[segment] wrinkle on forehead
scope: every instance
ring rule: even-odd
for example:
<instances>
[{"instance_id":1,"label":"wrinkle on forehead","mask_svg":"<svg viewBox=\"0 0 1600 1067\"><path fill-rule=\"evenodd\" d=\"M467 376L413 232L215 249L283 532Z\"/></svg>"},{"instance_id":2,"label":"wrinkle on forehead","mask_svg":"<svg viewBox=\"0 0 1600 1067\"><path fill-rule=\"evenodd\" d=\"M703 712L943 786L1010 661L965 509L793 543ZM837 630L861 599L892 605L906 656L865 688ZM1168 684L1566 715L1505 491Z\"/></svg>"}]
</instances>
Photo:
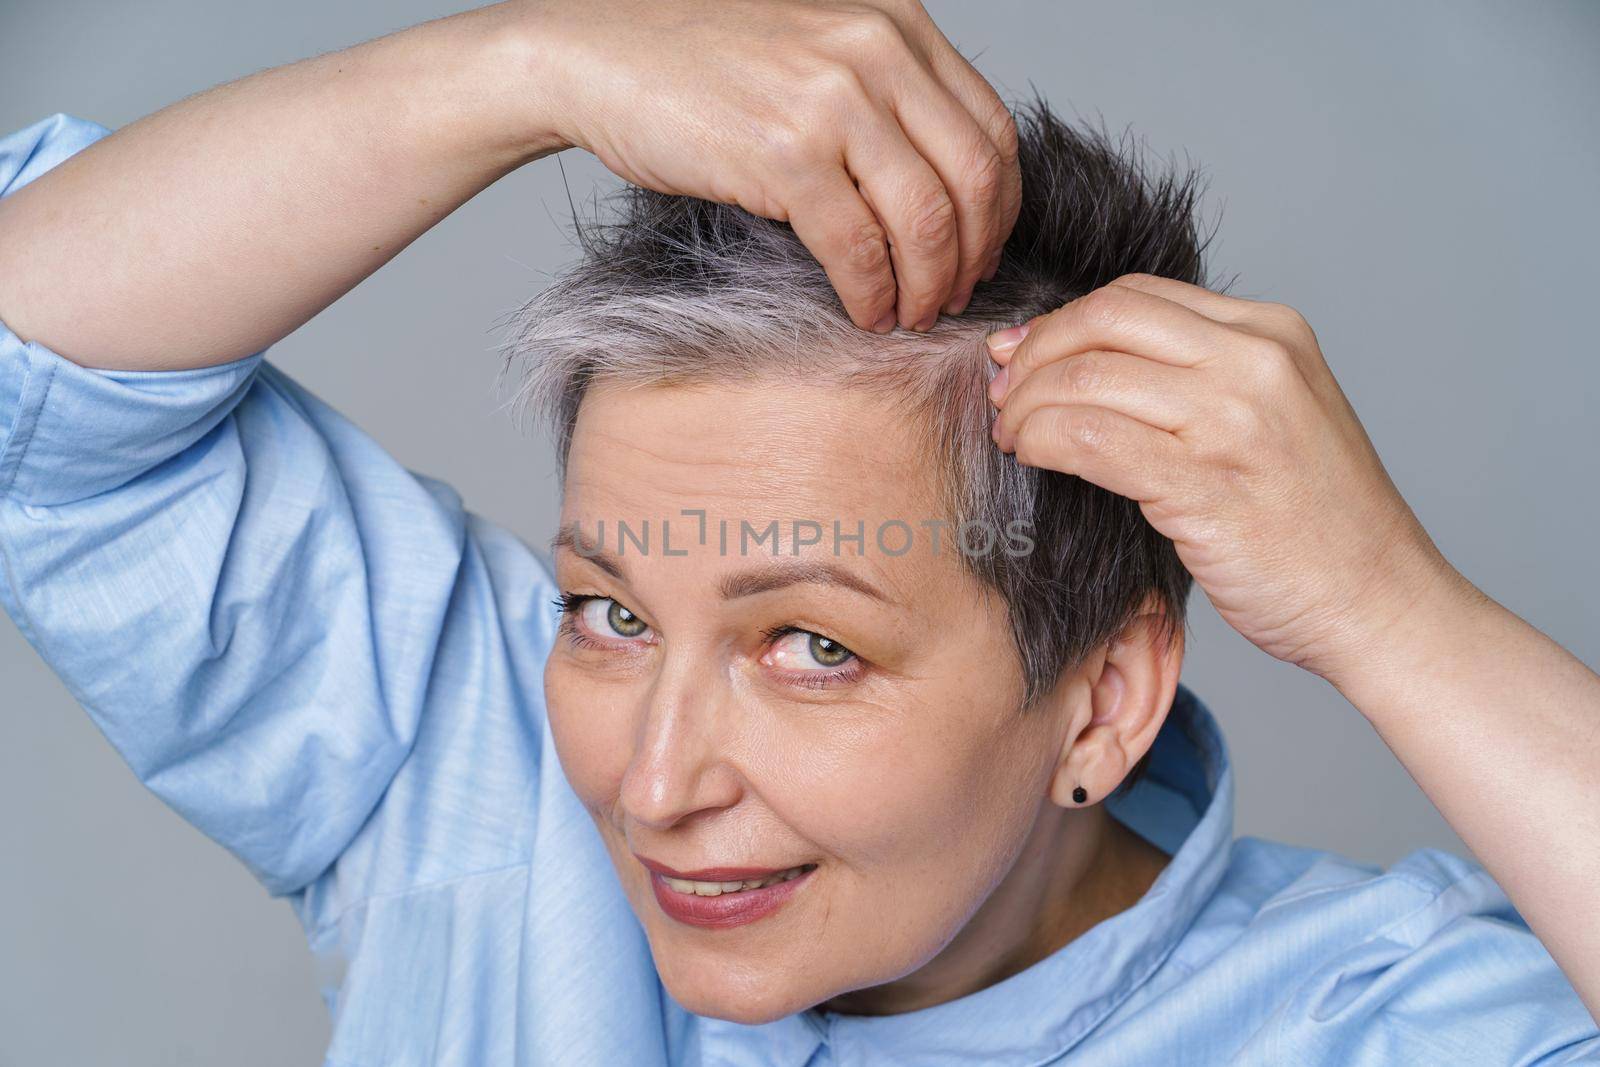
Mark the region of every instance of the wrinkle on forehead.
<instances>
[{"instance_id":1,"label":"wrinkle on forehead","mask_svg":"<svg viewBox=\"0 0 1600 1067\"><path fill-rule=\"evenodd\" d=\"M565 492L658 499L665 496L695 499L684 506L768 504L794 511L806 507L821 514L792 516L822 520L891 513L910 521L938 516L936 458L916 428L880 399L833 385L804 386L789 382L741 382L736 384L653 387L596 387L585 400L573 438Z\"/></svg>"}]
</instances>

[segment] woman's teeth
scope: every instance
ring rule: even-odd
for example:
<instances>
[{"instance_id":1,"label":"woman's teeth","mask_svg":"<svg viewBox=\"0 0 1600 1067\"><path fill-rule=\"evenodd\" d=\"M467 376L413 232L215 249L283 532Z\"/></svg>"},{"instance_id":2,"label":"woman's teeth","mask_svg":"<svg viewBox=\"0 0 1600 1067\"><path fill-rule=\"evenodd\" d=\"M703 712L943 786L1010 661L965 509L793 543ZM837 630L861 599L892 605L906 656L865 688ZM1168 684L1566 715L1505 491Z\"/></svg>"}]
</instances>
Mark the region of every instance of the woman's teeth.
<instances>
[{"instance_id":1,"label":"woman's teeth","mask_svg":"<svg viewBox=\"0 0 1600 1067\"><path fill-rule=\"evenodd\" d=\"M795 878L809 870L812 865L801 865L774 874L765 878L739 881L711 882L688 880L662 876L668 887L679 893L707 896L717 896L721 894L766 887Z\"/></svg>"}]
</instances>

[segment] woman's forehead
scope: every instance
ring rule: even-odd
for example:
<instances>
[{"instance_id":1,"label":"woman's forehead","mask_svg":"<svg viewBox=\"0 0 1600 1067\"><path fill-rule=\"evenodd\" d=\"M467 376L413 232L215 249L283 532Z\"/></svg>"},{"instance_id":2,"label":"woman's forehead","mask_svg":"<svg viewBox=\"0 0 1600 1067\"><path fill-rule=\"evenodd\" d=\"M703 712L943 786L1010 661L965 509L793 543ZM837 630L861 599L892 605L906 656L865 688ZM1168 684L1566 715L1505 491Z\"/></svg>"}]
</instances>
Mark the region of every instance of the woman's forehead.
<instances>
[{"instance_id":1,"label":"woman's forehead","mask_svg":"<svg viewBox=\"0 0 1600 1067\"><path fill-rule=\"evenodd\" d=\"M898 517L914 523L937 517L937 457L914 425L879 397L837 385L758 382L753 383L598 387L585 398L573 433L563 491L563 521L607 516L577 513L611 509L617 519L628 509L702 510L736 522L807 519L825 524Z\"/></svg>"},{"instance_id":2,"label":"woman's forehead","mask_svg":"<svg viewBox=\"0 0 1600 1067\"><path fill-rule=\"evenodd\" d=\"M558 546L577 555L631 562L630 573L642 574L676 561L675 572L721 583L731 574L793 569L803 560L819 578L856 576L881 590L888 602L911 606L941 588L947 596L960 571L953 530L939 503L936 455L925 447L915 427L879 399L828 386L782 390L757 383L751 385L608 388L585 400L569 452Z\"/></svg>"}]
</instances>

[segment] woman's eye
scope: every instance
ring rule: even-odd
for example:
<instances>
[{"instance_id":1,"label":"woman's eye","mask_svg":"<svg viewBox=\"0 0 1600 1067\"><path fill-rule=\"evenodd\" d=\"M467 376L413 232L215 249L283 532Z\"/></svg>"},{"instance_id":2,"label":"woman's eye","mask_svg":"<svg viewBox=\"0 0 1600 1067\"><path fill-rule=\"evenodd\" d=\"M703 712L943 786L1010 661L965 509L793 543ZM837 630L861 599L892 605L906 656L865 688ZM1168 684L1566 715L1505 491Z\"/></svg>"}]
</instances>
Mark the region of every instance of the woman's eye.
<instances>
[{"instance_id":1,"label":"woman's eye","mask_svg":"<svg viewBox=\"0 0 1600 1067\"><path fill-rule=\"evenodd\" d=\"M856 656L851 650L834 640L810 631L792 630L776 641L768 654L774 666L793 671L831 671L849 663Z\"/></svg>"},{"instance_id":2,"label":"woman's eye","mask_svg":"<svg viewBox=\"0 0 1600 1067\"><path fill-rule=\"evenodd\" d=\"M648 626L634 613L613 599L595 597L587 600L580 606L580 618L583 626L591 632L603 637L617 637L628 639L639 637L648 631Z\"/></svg>"}]
</instances>

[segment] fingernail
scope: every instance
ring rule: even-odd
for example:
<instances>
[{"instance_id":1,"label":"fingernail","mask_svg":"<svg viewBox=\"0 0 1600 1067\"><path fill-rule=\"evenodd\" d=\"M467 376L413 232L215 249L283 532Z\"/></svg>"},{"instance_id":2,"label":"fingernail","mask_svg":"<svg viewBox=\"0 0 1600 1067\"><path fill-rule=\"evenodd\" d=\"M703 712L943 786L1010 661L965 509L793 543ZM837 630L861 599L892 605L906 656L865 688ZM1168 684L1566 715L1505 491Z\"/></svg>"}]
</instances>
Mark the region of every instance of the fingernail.
<instances>
[{"instance_id":1,"label":"fingernail","mask_svg":"<svg viewBox=\"0 0 1600 1067\"><path fill-rule=\"evenodd\" d=\"M895 312L891 310L884 315L874 326L874 332L881 334L885 334L893 330L896 324L896 317Z\"/></svg>"},{"instance_id":2,"label":"fingernail","mask_svg":"<svg viewBox=\"0 0 1600 1067\"><path fill-rule=\"evenodd\" d=\"M961 314L966 308L970 302L972 291L968 290L954 297L946 304L944 309L945 313L953 316Z\"/></svg>"},{"instance_id":3,"label":"fingernail","mask_svg":"<svg viewBox=\"0 0 1600 1067\"><path fill-rule=\"evenodd\" d=\"M1031 324L1026 323L1021 325L1008 328L990 335L987 339L991 351L1000 352L1008 352L1017 347L1027 335L1031 328Z\"/></svg>"},{"instance_id":4,"label":"fingernail","mask_svg":"<svg viewBox=\"0 0 1600 1067\"><path fill-rule=\"evenodd\" d=\"M938 318L938 313L934 312L928 316L913 328L918 332L926 332L932 328Z\"/></svg>"},{"instance_id":5,"label":"fingernail","mask_svg":"<svg viewBox=\"0 0 1600 1067\"><path fill-rule=\"evenodd\" d=\"M988 386L988 395L992 403L998 404L1005 394L1007 386L1008 372L1008 367L1001 367L997 373L991 380Z\"/></svg>"}]
</instances>

